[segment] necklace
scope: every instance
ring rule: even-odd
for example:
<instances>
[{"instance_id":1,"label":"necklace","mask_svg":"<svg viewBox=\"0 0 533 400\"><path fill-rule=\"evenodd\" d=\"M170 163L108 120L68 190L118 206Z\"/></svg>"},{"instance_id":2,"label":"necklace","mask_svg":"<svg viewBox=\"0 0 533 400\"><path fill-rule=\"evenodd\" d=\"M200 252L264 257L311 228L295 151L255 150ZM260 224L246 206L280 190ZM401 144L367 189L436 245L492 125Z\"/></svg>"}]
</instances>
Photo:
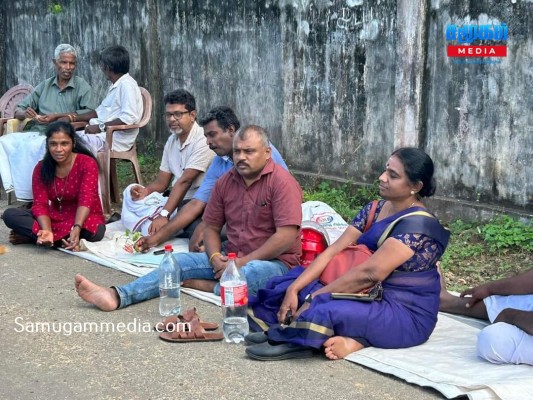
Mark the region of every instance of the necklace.
<instances>
[{"instance_id":1,"label":"necklace","mask_svg":"<svg viewBox=\"0 0 533 400\"><path fill-rule=\"evenodd\" d=\"M57 180L58 176L54 177L54 190L57 202L58 202L58 209L60 214L62 211L62 200L63 200L66 188L67 188L68 180L74 161L71 164L70 169L65 178L65 180L61 193L61 195L58 194L57 185Z\"/></svg>"},{"instance_id":2,"label":"necklace","mask_svg":"<svg viewBox=\"0 0 533 400\"><path fill-rule=\"evenodd\" d=\"M397 213L408 209L414 206L418 200L415 200L410 206L401 210L397 211L393 208L391 203L389 203L389 207L385 213L385 216L382 218L385 218L389 216Z\"/></svg>"},{"instance_id":3,"label":"necklace","mask_svg":"<svg viewBox=\"0 0 533 400\"><path fill-rule=\"evenodd\" d=\"M61 203L64 197L65 191L67 186L69 174L68 174L65 179L64 185L63 188L61 192L61 196L59 196L57 189L57 178L59 177L55 177L54 182L54 190L57 202L58 202L58 209L61 214L62 210L62 203Z\"/></svg>"}]
</instances>

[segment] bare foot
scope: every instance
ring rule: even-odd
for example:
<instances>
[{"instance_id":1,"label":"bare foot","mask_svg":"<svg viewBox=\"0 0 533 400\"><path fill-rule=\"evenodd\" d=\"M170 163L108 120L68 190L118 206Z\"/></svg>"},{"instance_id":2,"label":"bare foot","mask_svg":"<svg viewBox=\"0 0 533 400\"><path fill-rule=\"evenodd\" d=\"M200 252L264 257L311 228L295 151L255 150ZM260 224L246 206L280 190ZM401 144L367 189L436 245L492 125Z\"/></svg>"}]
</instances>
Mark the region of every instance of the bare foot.
<instances>
[{"instance_id":1,"label":"bare foot","mask_svg":"<svg viewBox=\"0 0 533 400\"><path fill-rule=\"evenodd\" d=\"M31 238L17 234L12 229L9 234L9 242L14 245L35 243Z\"/></svg>"},{"instance_id":2,"label":"bare foot","mask_svg":"<svg viewBox=\"0 0 533 400\"><path fill-rule=\"evenodd\" d=\"M97 285L78 273L75 277L75 287L78 294L84 301L94 305L102 311L112 311L118 308L120 301L117 292L112 288L108 288Z\"/></svg>"},{"instance_id":3,"label":"bare foot","mask_svg":"<svg viewBox=\"0 0 533 400\"><path fill-rule=\"evenodd\" d=\"M324 344L326 357L332 360L344 359L347 355L360 350L365 347L360 343L353 339L348 337L335 336L328 339Z\"/></svg>"},{"instance_id":4,"label":"bare foot","mask_svg":"<svg viewBox=\"0 0 533 400\"><path fill-rule=\"evenodd\" d=\"M191 279L183 281L182 286L188 288L190 288L202 291L213 293L213 291L216 285L217 281L211 280L194 279Z\"/></svg>"}]
</instances>

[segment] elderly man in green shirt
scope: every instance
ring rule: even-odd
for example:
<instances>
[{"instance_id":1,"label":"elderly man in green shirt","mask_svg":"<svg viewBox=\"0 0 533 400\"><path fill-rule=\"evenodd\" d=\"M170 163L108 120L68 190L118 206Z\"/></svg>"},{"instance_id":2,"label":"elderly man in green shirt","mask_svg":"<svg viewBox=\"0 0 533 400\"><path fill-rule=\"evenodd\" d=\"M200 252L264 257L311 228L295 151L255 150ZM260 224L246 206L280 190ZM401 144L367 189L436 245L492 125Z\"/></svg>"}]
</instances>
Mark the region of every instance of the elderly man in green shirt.
<instances>
[{"instance_id":1,"label":"elderly man in green shirt","mask_svg":"<svg viewBox=\"0 0 533 400\"><path fill-rule=\"evenodd\" d=\"M18 105L15 115L18 120L31 119L26 125L23 132L17 132L0 137L0 175L6 192L15 191L17 198L22 201L31 201L33 197L31 181L33 169L45 153L45 138L43 134L48 124L57 120L72 122L77 121L78 115L93 111L97 106L90 85L83 79L74 75L77 61L76 51L70 44L61 44L55 48L53 63L56 70L56 75L40 83L31 94Z\"/></svg>"}]
</instances>

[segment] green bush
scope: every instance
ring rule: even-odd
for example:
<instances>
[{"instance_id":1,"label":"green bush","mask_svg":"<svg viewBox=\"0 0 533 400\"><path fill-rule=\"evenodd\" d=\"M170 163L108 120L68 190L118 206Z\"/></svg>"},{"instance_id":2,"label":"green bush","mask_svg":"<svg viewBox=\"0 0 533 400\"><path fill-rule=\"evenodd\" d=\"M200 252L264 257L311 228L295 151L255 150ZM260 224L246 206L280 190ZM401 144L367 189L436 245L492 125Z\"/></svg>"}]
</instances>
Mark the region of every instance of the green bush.
<instances>
[{"instance_id":1,"label":"green bush","mask_svg":"<svg viewBox=\"0 0 533 400\"><path fill-rule=\"evenodd\" d=\"M152 155L138 154L138 159L140 166L143 181L145 185L151 183L156 177L159 171L160 159ZM131 163L127 161L119 160L117 163L117 173L119 185L122 189L134 182L134 178Z\"/></svg>"},{"instance_id":2,"label":"green bush","mask_svg":"<svg viewBox=\"0 0 533 400\"><path fill-rule=\"evenodd\" d=\"M379 198L377 184L366 187L360 187L356 188L352 185L346 183L336 187L329 182L323 181L316 187L308 187L304 188L304 201L320 201L326 203L331 207L348 222L352 220L359 210L370 201Z\"/></svg>"},{"instance_id":3,"label":"green bush","mask_svg":"<svg viewBox=\"0 0 533 400\"><path fill-rule=\"evenodd\" d=\"M63 12L64 10L61 4L55 2L48 5L48 11L53 14L59 14Z\"/></svg>"},{"instance_id":4,"label":"green bush","mask_svg":"<svg viewBox=\"0 0 533 400\"><path fill-rule=\"evenodd\" d=\"M514 246L527 251L533 251L533 225L531 222L527 224L518 220L514 219L509 216L502 216L493 220L492 220L481 228L481 234L486 243L489 250L494 253Z\"/></svg>"}]
</instances>

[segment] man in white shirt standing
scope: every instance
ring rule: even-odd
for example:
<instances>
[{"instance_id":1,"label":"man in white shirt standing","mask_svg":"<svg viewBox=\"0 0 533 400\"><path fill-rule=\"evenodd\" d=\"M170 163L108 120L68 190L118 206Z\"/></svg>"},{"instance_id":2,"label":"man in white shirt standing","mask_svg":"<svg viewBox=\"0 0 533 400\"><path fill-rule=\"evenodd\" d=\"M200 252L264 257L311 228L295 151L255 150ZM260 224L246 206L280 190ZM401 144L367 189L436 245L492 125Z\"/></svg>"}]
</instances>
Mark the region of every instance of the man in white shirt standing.
<instances>
[{"instance_id":1,"label":"man in white shirt standing","mask_svg":"<svg viewBox=\"0 0 533 400\"><path fill-rule=\"evenodd\" d=\"M185 205L194 195L204 178L205 172L208 168L215 154L209 147L205 139L203 129L196 123L196 104L193 95L186 90L178 89L165 95L165 118L171 134L165 145L159 172L155 180L145 187L137 184L132 184L125 189L123 196L122 222L125 227L133 231L140 231L146 236L154 234L165 225L178 209ZM167 189L172 180L172 187L168 199L161 194ZM195 226L190 226L184 229L188 235L192 234Z\"/></svg>"},{"instance_id":2,"label":"man in white shirt standing","mask_svg":"<svg viewBox=\"0 0 533 400\"><path fill-rule=\"evenodd\" d=\"M141 93L137 83L129 74L130 62L129 52L122 46L115 45L105 48L100 54L100 65L103 73L112 84L106 96L95 112L91 112L77 118L76 121L89 121L90 125L86 126L84 133L78 133L86 145L95 153L104 150L106 134L105 130L107 126L136 124L140 121L143 111L143 105ZM139 128L123 131L114 131L113 136L113 151L129 151L135 142Z\"/></svg>"}]
</instances>

